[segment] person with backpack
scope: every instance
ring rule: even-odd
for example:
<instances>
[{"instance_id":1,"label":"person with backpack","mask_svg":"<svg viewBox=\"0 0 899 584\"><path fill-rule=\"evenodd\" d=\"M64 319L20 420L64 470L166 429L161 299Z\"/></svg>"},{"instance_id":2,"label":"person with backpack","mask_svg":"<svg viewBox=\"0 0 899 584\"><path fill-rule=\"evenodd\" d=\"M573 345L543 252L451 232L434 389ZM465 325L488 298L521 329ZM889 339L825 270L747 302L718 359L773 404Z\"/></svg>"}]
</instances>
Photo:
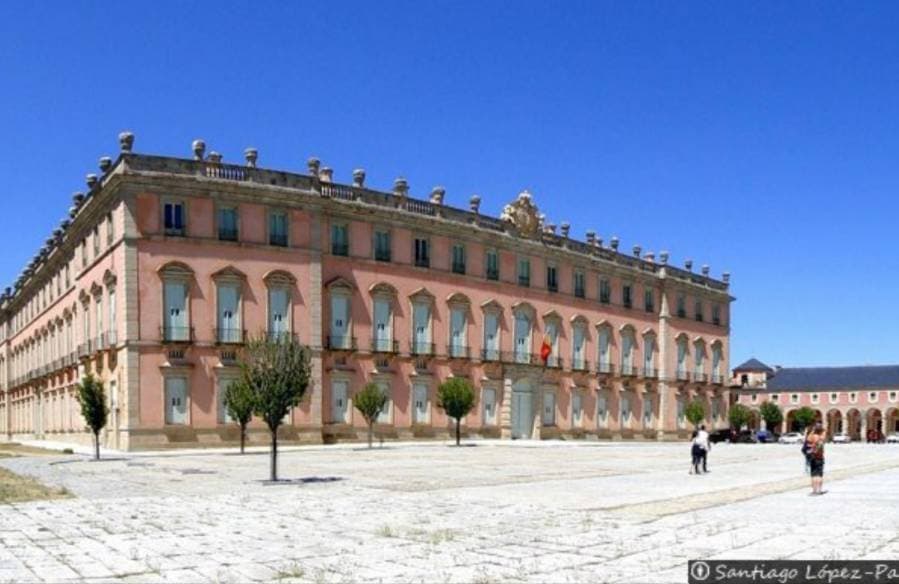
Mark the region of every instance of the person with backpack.
<instances>
[{"instance_id":1,"label":"person with backpack","mask_svg":"<svg viewBox=\"0 0 899 584\"><path fill-rule=\"evenodd\" d=\"M817 426L811 434L809 438L809 461L811 481L812 495L822 495L826 493L823 489L824 456L825 434L823 427Z\"/></svg>"},{"instance_id":2,"label":"person with backpack","mask_svg":"<svg viewBox=\"0 0 899 584\"><path fill-rule=\"evenodd\" d=\"M804 460L804 468L805 474L810 474L811 469L810 446L810 439L813 434L813 426L809 426L806 430L801 449Z\"/></svg>"},{"instance_id":3,"label":"person with backpack","mask_svg":"<svg viewBox=\"0 0 899 584\"><path fill-rule=\"evenodd\" d=\"M700 465L702 458L702 449L697 439L698 437L698 431L694 430L691 437L691 457L692 459L689 474L700 474Z\"/></svg>"}]
</instances>

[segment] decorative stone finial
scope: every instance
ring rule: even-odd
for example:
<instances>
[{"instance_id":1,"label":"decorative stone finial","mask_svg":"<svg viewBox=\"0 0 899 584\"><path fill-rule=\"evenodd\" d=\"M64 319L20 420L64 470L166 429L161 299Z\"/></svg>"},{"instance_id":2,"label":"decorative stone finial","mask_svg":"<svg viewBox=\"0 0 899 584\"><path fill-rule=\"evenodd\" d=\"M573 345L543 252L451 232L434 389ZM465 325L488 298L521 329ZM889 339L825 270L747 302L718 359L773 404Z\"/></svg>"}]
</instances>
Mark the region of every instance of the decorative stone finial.
<instances>
[{"instance_id":1,"label":"decorative stone finial","mask_svg":"<svg viewBox=\"0 0 899 584\"><path fill-rule=\"evenodd\" d=\"M647 251L645 254L645 260L651 263L654 263L655 259L655 253L652 251Z\"/></svg>"},{"instance_id":2,"label":"decorative stone finial","mask_svg":"<svg viewBox=\"0 0 899 584\"><path fill-rule=\"evenodd\" d=\"M710 272L710 266L706 264L701 267L701 271L703 275L704 276L708 277Z\"/></svg>"},{"instance_id":3,"label":"decorative stone finial","mask_svg":"<svg viewBox=\"0 0 899 584\"><path fill-rule=\"evenodd\" d=\"M70 221L67 219L63 219L60 223L60 227L63 231L67 230L70 225Z\"/></svg>"},{"instance_id":4,"label":"decorative stone finial","mask_svg":"<svg viewBox=\"0 0 899 584\"><path fill-rule=\"evenodd\" d=\"M254 168L257 166L258 154L258 150L255 148L246 148L244 152L247 167Z\"/></svg>"},{"instance_id":5,"label":"decorative stone finial","mask_svg":"<svg viewBox=\"0 0 899 584\"><path fill-rule=\"evenodd\" d=\"M479 209L481 202L481 197L475 194L470 197L470 211L474 213L479 213Z\"/></svg>"},{"instance_id":6,"label":"decorative stone finial","mask_svg":"<svg viewBox=\"0 0 899 584\"><path fill-rule=\"evenodd\" d=\"M722 276L722 280L725 284L729 283L731 275L729 272L723 272Z\"/></svg>"},{"instance_id":7,"label":"decorative stone finial","mask_svg":"<svg viewBox=\"0 0 899 584\"><path fill-rule=\"evenodd\" d=\"M595 247L600 248L602 248L603 244L603 238L598 235L597 236L595 242Z\"/></svg>"},{"instance_id":8,"label":"decorative stone finial","mask_svg":"<svg viewBox=\"0 0 899 584\"><path fill-rule=\"evenodd\" d=\"M192 143L192 149L194 156L194 160L201 161L204 157L206 148L206 144L204 140L200 139L195 139Z\"/></svg>"},{"instance_id":9,"label":"decorative stone finial","mask_svg":"<svg viewBox=\"0 0 899 584\"><path fill-rule=\"evenodd\" d=\"M310 175L315 178L319 177L320 161L318 158L313 156L307 159L307 167Z\"/></svg>"},{"instance_id":10,"label":"decorative stone finial","mask_svg":"<svg viewBox=\"0 0 899 584\"><path fill-rule=\"evenodd\" d=\"M402 177L397 177L394 182L394 194L398 196L403 197L407 196L409 191L409 187L406 179Z\"/></svg>"},{"instance_id":11,"label":"decorative stone finial","mask_svg":"<svg viewBox=\"0 0 899 584\"><path fill-rule=\"evenodd\" d=\"M570 223L568 222L562 222L560 225L560 229L562 237L567 238L569 237L570 229Z\"/></svg>"},{"instance_id":12,"label":"decorative stone finial","mask_svg":"<svg viewBox=\"0 0 899 584\"><path fill-rule=\"evenodd\" d=\"M214 164L218 164L222 162L222 154L216 151L211 151L208 156L208 161Z\"/></svg>"},{"instance_id":13,"label":"decorative stone finial","mask_svg":"<svg viewBox=\"0 0 899 584\"><path fill-rule=\"evenodd\" d=\"M659 253L660 264L667 265L669 258L669 252L664 250Z\"/></svg>"},{"instance_id":14,"label":"decorative stone finial","mask_svg":"<svg viewBox=\"0 0 899 584\"><path fill-rule=\"evenodd\" d=\"M86 174L86 183L89 189L92 190L98 185L98 178L96 174Z\"/></svg>"},{"instance_id":15,"label":"decorative stone finial","mask_svg":"<svg viewBox=\"0 0 899 584\"><path fill-rule=\"evenodd\" d=\"M610 245L612 249L612 250L617 251L619 247L620 240L617 236L613 236L610 240Z\"/></svg>"},{"instance_id":16,"label":"decorative stone finial","mask_svg":"<svg viewBox=\"0 0 899 584\"><path fill-rule=\"evenodd\" d=\"M62 229L58 227L53 230L53 237L57 239L61 237L63 233L63 229Z\"/></svg>"},{"instance_id":17,"label":"decorative stone finial","mask_svg":"<svg viewBox=\"0 0 899 584\"><path fill-rule=\"evenodd\" d=\"M693 261L689 259L685 261L684 265L686 270L688 271L692 271Z\"/></svg>"},{"instance_id":18,"label":"decorative stone finial","mask_svg":"<svg viewBox=\"0 0 899 584\"><path fill-rule=\"evenodd\" d=\"M358 168L353 170L352 174L353 178L353 186L359 188L363 188L366 176L366 172L363 168Z\"/></svg>"},{"instance_id":19,"label":"decorative stone finial","mask_svg":"<svg viewBox=\"0 0 899 584\"><path fill-rule=\"evenodd\" d=\"M596 232L591 230L586 232L586 243L591 246L595 245L596 236Z\"/></svg>"},{"instance_id":20,"label":"decorative stone finial","mask_svg":"<svg viewBox=\"0 0 899 584\"><path fill-rule=\"evenodd\" d=\"M119 140L121 151L125 153L129 153L132 151L134 140L134 134L129 131L124 131L119 134Z\"/></svg>"},{"instance_id":21,"label":"decorative stone finial","mask_svg":"<svg viewBox=\"0 0 899 584\"><path fill-rule=\"evenodd\" d=\"M443 205L445 194L445 188L441 186L435 186L431 192L430 199L431 203L438 205Z\"/></svg>"},{"instance_id":22,"label":"decorative stone finial","mask_svg":"<svg viewBox=\"0 0 899 584\"><path fill-rule=\"evenodd\" d=\"M80 192L76 192L72 194L72 199L73 203L77 206L80 206L83 202L85 197L84 193Z\"/></svg>"},{"instance_id":23,"label":"decorative stone finial","mask_svg":"<svg viewBox=\"0 0 899 584\"><path fill-rule=\"evenodd\" d=\"M104 156L99 159L99 169L105 174L111 169L112 165L112 158Z\"/></svg>"},{"instance_id":24,"label":"decorative stone finial","mask_svg":"<svg viewBox=\"0 0 899 584\"><path fill-rule=\"evenodd\" d=\"M78 207L73 205L69 209L68 213L70 218L74 218L77 214L78 210Z\"/></svg>"},{"instance_id":25,"label":"decorative stone finial","mask_svg":"<svg viewBox=\"0 0 899 584\"><path fill-rule=\"evenodd\" d=\"M321 167L319 174L319 178L321 182L326 183L331 183L333 178L333 169L329 167Z\"/></svg>"},{"instance_id":26,"label":"decorative stone finial","mask_svg":"<svg viewBox=\"0 0 899 584\"><path fill-rule=\"evenodd\" d=\"M552 223L547 223L545 224L544 225L543 230L546 234L547 233L555 235L556 233L556 225Z\"/></svg>"},{"instance_id":27,"label":"decorative stone finial","mask_svg":"<svg viewBox=\"0 0 899 584\"><path fill-rule=\"evenodd\" d=\"M634 256L638 258L640 257L642 249L640 245L634 245L632 249L633 253Z\"/></svg>"}]
</instances>

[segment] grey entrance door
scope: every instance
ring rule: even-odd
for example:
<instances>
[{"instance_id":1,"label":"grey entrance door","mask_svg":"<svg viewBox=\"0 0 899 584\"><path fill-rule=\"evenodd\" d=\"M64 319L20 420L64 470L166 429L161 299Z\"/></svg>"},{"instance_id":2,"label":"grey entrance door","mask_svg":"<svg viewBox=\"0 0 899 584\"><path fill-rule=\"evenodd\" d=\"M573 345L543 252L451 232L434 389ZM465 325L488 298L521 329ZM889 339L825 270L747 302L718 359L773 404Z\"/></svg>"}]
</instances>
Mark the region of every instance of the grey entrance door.
<instances>
[{"instance_id":1,"label":"grey entrance door","mask_svg":"<svg viewBox=\"0 0 899 584\"><path fill-rule=\"evenodd\" d=\"M511 426L512 438L526 439L531 438L533 422L533 418L532 393L530 385L525 381L519 381L513 385L511 409Z\"/></svg>"}]
</instances>

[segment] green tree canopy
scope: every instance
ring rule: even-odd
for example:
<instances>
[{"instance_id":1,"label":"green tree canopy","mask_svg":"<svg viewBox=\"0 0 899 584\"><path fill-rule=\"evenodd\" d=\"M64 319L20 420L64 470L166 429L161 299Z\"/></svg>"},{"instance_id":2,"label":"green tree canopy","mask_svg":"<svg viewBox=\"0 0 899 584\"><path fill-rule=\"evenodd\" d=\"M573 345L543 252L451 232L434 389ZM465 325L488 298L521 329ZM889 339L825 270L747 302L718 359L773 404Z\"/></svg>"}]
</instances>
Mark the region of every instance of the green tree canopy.
<instances>
[{"instance_id":1,"label":"green tree canopy","mask_svg":"<svg viewBox=\"0 0 899 584\"><path fill-rule=\"evenodd\" d=\"M109 411L102 382L95 378L92 373L87 373L77 386L77 393L76 398L81 408L81 412L85 422L94 435L95 449L95 459L99 460L100 456L99 443L99 433L105 426L107 422Z\"/></svg>"},{"instance_id":2,"label":"green tree canopy","mask_svg":"<svg viewBox=\"0 0 899 584\"><path fill-rule=\"evenodd\" d=\"M794 412L794 418L802 430L814 424L817 418L816 412L809 407L803 406Z\"/></svg>"},{"instance_id":3,"label":"green tree canopy","mask_svg":"<svg viewBox=\"0 0 899 584\"><path fill-rule=\"evenodd\" d=\"M704 404L700 400L695 399L686 406L685 415L690 423L697 427L705 420L706 416Z\"/></svg>"},{"instance_id":4,"label":"green tree canopy","mask_svg":"<svg viewBox=\"0 0 899 584\"><path fill-rule=\"evenodd\" d=\"M355 395L354 400L354 407L358 410L365 420L368 426L368 443L370 449L372 447L373 437L373 426L384 407L388 401L388 397L380 388L376 383L367 383L364 388Z\"/></svg>"},{"instance_id":5,"label":"green tree canopy","mask_svg":"<svg viewBox=\"0 0 899 584\"><path fill-rule=\"evenodd\" d=\"M291 409L299 404L308 387L310 376L310 357L308 349L289 334L270 339L264 335L247 341L241 362L242 380L253 393L253 412L264 420L271 433L270 481L277 481L277 430Z\"/></svg>"},{"instance_id":6,"label":"green tree canopy","mask_svg":"<svg viewBox=\"0 0 899 584\"><path fill-rule=\"evenodd\" d=\"M761 404L759 411L760 416L765 422L768 430L773 432L783 421L783 414L781 408L775 403L770 401L766 401Z\"/></svg>"},{"instance_id":7,"label":"green tree canopy","mask_svg":"<svg viewBox=\"0 0 899 584\"><path fill-rule=\"evenodd\" d=\"M242 378L231 382L227 387L224 396L224 403L228 416L240 426L240 452L244 454L245 444L246 428L251 419L255 406L255 395L253 391L247 383L245 379Z\"/></svg>"},{"instance_id":8,"label":"green tree canopy","mask_svg":"<svg viewBox=\"0 0 899 584\"><path fill-rule=\"evenodd\" d=\"M468 415L474 406L475 400L475 393L470 383L465 378L454 377L449 379L439 386L437 394L437 406L445 411L448 416L456 420L456 446L460 445L461 433L460 427L462 418Z\"/></svg>"},{"instance_id":9,"label":"green tree canopy","mask_svg":"<svg viewBox=\"0 0 899 584\"><path fill-rule=\"evenodd\" d=\"M729 411L728 416L731 427L737 430L739 430L750 422L752 418L752 413L749 408L744 405L737 403L732 406Z\"/></svg>"}]
</instances>

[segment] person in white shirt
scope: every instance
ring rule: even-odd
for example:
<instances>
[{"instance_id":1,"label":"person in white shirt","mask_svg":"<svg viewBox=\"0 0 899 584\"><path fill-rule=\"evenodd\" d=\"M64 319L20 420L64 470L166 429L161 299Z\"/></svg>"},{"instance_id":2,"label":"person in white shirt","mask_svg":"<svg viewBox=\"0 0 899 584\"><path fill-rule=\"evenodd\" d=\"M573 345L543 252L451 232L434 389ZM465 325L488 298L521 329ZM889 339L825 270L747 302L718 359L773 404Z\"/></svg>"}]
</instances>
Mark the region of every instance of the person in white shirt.
<instances>
[{"instance_id":1,"label":"person in white shirt","mask_svg":"<svg viewBox=\"0 0 899 584\"><path fill-rule=\"evenodd\" d=\"M702 425L697 435L696 442L699 446L701 450L702 470L703 473L708 473L707 466L707 459L710 448L709 434L706 430L705 425Z\"/></svg>"}]
</instances>

